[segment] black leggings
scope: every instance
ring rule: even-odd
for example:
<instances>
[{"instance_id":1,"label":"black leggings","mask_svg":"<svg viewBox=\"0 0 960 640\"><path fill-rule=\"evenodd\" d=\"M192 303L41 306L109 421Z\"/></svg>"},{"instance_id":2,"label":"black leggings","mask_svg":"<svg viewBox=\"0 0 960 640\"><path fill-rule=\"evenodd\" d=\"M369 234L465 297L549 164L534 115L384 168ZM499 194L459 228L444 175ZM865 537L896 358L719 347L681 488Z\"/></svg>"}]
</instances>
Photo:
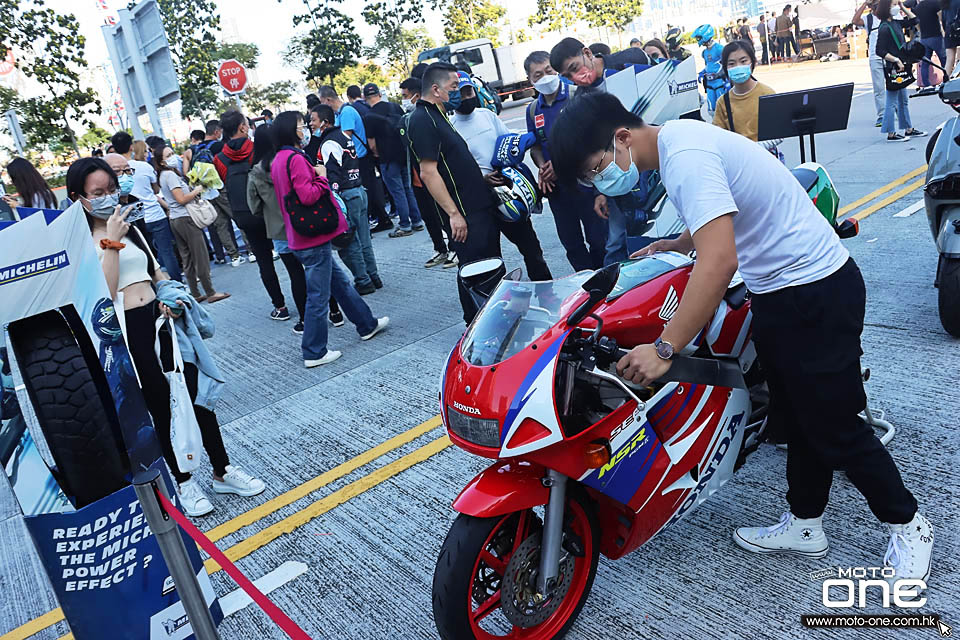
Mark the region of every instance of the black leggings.
<instances>
[{"instance_id":1,"label":"black leggings","mask_svg":"<svg viewBox=\"0 0 960 640\"><path fill-rule=\"evenodd\" d=\"M290 285L295 304L301 321L302 322L304 318L306 302L306 283L304 270L302 265L293 253L280 253L280 258L290 278Z\"/></svg>"},{"instance_id":2,"label":"black leggings","mask_svg":"<svg viewBox=\"0 0 960 640\"><path fill-rule=\"evenodd\" d=\"M285 306L285 302L274 265L272 254L273 250L273 243L268 237L263 219L248 212L238 212L234 211L234 218L237 224L244 233L248 242L248 250L257 258L257 265L262 282L275 308L281 308Z\"/></svg>"},{"instance_id":3,"label":"black leggings","mask_svg":"<svg viewBox=\"0 0 960 640\"><path fill-rule=\"evenodd\" d=\"M172 447L170 429L171 416L169 386L154 349L155 320L158 315L156 302L151 302L141 307L124 311L129 349L139 377L146 405L154 423L162 453L176 481L182 483L190 479L191 475L180 471ZM208 455L216 476L222 477L230 463L223 442L216 414L205 408L194 404L194 410L200 429L204 448ZM185 362L185 379L191 398L195 400L198 387L198 370L196 366ZM169 361L172 368L172 344L165 328L161 333L161 351L165 362Z\"/></svg>"}]
</instances>

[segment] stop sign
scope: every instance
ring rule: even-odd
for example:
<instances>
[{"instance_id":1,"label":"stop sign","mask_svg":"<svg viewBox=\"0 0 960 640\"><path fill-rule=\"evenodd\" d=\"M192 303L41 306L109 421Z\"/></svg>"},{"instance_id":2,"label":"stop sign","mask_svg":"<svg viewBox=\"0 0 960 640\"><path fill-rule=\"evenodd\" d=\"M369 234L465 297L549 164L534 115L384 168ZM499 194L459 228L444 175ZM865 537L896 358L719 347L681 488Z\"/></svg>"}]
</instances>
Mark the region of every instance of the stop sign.
<instances>
[{"instance_id":1,"label":"stop sign","mask_svg":"<svg viewBox=\"0 0 960 640\"><path fill-rule=\"evenodd\" d=\"M234 59L229 59L221 62L218 67L217 74L218 83L230 94L242 93L247 83L246 71L242 64Z\"/></svg>"}]
</instances>

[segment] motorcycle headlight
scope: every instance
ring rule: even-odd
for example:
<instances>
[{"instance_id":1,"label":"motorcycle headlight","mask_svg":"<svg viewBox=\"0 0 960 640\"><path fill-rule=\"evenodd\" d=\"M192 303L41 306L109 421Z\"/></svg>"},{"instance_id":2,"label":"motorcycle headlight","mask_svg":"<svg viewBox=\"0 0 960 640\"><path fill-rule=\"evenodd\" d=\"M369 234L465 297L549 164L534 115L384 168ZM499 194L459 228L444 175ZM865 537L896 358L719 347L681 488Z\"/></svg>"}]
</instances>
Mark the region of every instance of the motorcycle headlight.
<instances>
[{"instance_id":1,"label":"motorcycle headlight","mask_svg":"<svg viewBox=\"0 0 960 640\"><path fill-rule=\"evenodd\" d=\"M499 424L497 420L479 418L462 413L448 405L447 410L447 416L448 428L460 438L477 445L500 449L500 433Z\"/></svg>"}]
</instances>

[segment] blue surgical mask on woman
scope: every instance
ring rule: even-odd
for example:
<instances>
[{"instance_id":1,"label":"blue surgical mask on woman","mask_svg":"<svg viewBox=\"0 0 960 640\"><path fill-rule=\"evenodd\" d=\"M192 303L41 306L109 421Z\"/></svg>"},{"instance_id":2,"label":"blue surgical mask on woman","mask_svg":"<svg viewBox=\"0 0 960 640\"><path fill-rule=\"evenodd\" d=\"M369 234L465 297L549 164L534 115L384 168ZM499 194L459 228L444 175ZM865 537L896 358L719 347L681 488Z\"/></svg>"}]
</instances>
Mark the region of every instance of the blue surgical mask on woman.
<instances>
[{"instance_id":1,"label":"blue surgical mask on woman","mask_svg":"<svg viewBox=\"0 0 960 640\"><path fill-rule=\"evenodd\" d=\"M462 99L461 93L459 88L448 91L448 99L444 103L444 108L448 111L454 111L460 106Z\"/></svg>"},{"instance_id":2,"label":"blue surgical mask on woman","mask_svg":"<svg viewBox=\"0 0 960 640\"><path fill-rule=\"evenodd\" d=\"M134 185L134 177L126 174L122 174L118 179L120 191L120 195L127 195L131 192Z\"/></svg>"},{"instance_id":3,"label":"blue surgical mask on woman","mask_svg":"<svg viewBox=\"0 0 960 640\"><path fill-rule=\"evenodd\" d=\"M605 168L592 178L592 184L604 195L614 197L627 194L635 187L639 180L639 171L632 159L632 149L628 148L630 156L629 168L625 170L616 165L616 144L614 144L613 161Z\"/></svg>"},{"instance_id":4,"label":"blue surgical mask on woman","mask_svg":"<svg viewBox=\"0 0 960 640\"><path fill-rule=\"evenodd\" d=\"M119 192L113 192L91 199L87 199L90 206L89 212L92 216L103 219L108 219L114 212L119 203Z\"/></svg>"},{"instance_id":5,"label":"blue surgical mask on woman","mask_svg":"<svg viewBox=\"0 0 960 640\"><path fill-rule=\"evenodd\" d=\"M743 65L730 68L727 69L727 74L731 81L736 84L740 84L749 80L752 75L752 68L748 65Z\"/></svg>"}]
</instances>

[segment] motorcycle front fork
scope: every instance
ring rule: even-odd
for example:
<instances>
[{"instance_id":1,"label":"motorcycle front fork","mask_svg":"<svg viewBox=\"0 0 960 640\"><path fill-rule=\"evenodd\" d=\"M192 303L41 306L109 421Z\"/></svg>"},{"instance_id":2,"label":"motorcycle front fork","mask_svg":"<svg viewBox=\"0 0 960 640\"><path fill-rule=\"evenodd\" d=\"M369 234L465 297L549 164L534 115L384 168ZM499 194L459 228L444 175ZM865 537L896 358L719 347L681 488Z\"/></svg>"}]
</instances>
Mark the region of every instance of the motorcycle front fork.
<instances>
[{"instance_id":1,"label":"motorcycle front fork","mask_svg":"<svg viewBox=\"0 0 960 640\"><path fill-rule=\"evenodd\" d=\"M567 477L559 472L549 469L546 476L542 480L543 484L550 490L549 500L544 513L544 524L542 533L541 552L539 570L537 578L537 593L545 596L553 590L559 574L559 564L561 559Z\"/></svg>"}]
</instances>

